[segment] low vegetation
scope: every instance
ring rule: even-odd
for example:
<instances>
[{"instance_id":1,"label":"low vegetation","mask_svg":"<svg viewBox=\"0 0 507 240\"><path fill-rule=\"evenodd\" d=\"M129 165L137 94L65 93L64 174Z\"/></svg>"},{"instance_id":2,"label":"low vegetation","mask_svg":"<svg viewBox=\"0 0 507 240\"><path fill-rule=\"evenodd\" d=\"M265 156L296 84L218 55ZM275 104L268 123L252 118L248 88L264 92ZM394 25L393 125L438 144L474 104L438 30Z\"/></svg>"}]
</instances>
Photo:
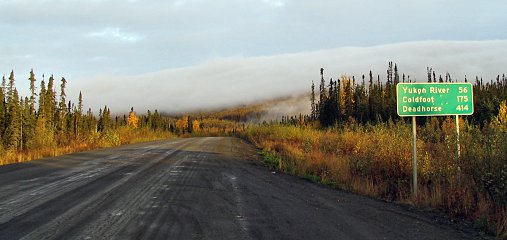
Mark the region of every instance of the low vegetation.
<instances>
[{"instance_id":1,"label":"low vegetation","mask_svg":"<svg viewBox=\"0 0 507 240\"><path fill-rule=\"evenodd\" d=\"M87 134L79 139L70 139L66 144L58 145L54 144L47 146L40 146L36 148L30 148L22 150L3 150L0 154L0 165L34 160L46 157L52 157L77 152L107 147L117 146L126 144L149 141L163 139L167 139L175 137L175 135L169 132L158 132L147 129L146 128L134 129L127 127L120 127L120 128L104 133L97 132Z\"/></svg>"},{"instance_id":2,"label":"low vegetation","mask_svg":"<svg viewBox=\"0 0 507 240\"><path fill-rule=\"evenodd\" d=\"M461 138L461 158L456 158L456 146L453 121L447 117L440 126L435 124L440 120L436 118L419 128L420 136L418 143L419 194L417 198L412 198L412 161L411 126L402 122L362 126L356 123L349 123L342 126L321 130L309 127L272 124L248 127L241 135L263 149L267 164L279 170L314 180L342 189L382 199L414 204L423 207L429 207L442 210L457 218L471 218L476 220L477 226L485 230L492 231L496 223L500 224L506 217L507 181L507 128L492 123L482 130L464 123Z\"/></svg>"}]
</instances>

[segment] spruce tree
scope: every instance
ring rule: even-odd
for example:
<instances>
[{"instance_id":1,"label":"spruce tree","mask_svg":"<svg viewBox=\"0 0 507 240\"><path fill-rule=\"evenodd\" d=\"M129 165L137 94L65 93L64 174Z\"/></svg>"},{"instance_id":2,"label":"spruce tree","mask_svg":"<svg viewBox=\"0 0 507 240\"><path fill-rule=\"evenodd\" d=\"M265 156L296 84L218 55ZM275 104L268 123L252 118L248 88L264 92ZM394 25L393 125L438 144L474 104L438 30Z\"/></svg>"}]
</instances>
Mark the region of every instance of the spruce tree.
<instances>
[{"instance_id":1,"label":"spruce tree","mask_svg":"<svg viewBox=\"0 0 507 240\"><path fill-rule=\"evenodd\" d=\"M373 75L371 69L369 72L369 78L368 97L368 110L369 114L368 117L369 121L374 121L375 119L375 105L376 87L374 86L373 79Z\"/></svg>"},{"instance_id":2,"label":"spruce tree","mask_svg":"<svg viewBox=\"0 0 507 240\"><path fill-rule=\"evenodd\" d=\"M15 85L14 73L12 70L9 78L9 82L7 86L7 101L9 102L14 101L14 97Z\"/></svg>"},{"instance_id":3,"label":"spruce tree","mask_svg":"<svg viewBox=\"0 0 507 240\"><path fill-rule=\"evenodd\" d=\"M43 118L45 119L47 114L46 113L46 86L45 84L44 73L43 76L40 87L38 113L38 118Z\"/></svg>"},{"instance_id":4,"label":"spruce tree","mask_svg":"<svg viewBox=\"0 0 507 240\"><path fill-rule=\"evenodd\" d=\"M30 102L31 100L27 97L25 97L25 98L22 105L22 115L21 136L21 149L25 149L28 144L32 139L34 135L36 123L35 119L35 115L32 113L32 109L30 106Z\"/></svg>"},{"instance_id":5,"label":"spruce tree","mask_svg":"<svg viewBox=\"0 0 507 240\"><path fill-rule=\"evenodd\" d=\"M92 108L89 108L86 114L84 121L84 129L88 132L96 132L97 130L97 120L94 115L91 109Z\"/></svg>"},{"instance_id":6,"label":"spruce tree","mask_svg":"<svg viewBox=\"0 0 507 240\"><path fill-rule=\"evenodd\" d=\"M315 93L315 85L312 79L311 92L311 97L310 95L311 104L311 119L312 121L316 119L317 118L316 114L317 115L316 105L315 100L316 102Z\"/></svg>"},{"instance_id":7,"label":"spruce tree","mask_svg":"<svg viewBox=\"0 0 507 240\"><path fill-rule=\"evenodd\" d=\"M353 116L353 103L354 105L353 98L353 93L354 89L353 88L352 81L347 77L345 77L344 89L345 101L345 116L348 120L348 117Z\"/></svg>"},{"instance_id":8,"label":"spruce tree","mask_svg":"<svg viewBox=\"0 0 507 240\"><path fill-rule=\"evenodd\" d=\"M110 109L106 106L105 105L103 113L104 123L104 130L108 131L111 130L111 120Z\"/></svg>"},{"instance_id":9,"label":"spruce tree","mask_svg":"<svg viewBox=\"0 0 507 240\"><path fill-rule=\"evenodd\" d=\"M398 84L400 81L400 79L397 65L396 63L394 66L394 85Z\"/></svg>"},{"instance_id":10,"label":"spruce tree","mask_svg":"<svg viewBox=\"0 0 507 240\"><path fill-rule=\"evenodd\" d=\"M111 128L111 122L110 111L107 107L107 104L102 111L102 109L99 109L99 116L98 127L98 131L105 132L109 131Z\"/></svg>"},{"instance_id":11,"label":"spruce tree","mask_svg":"<svg viewBox=\"0 0 507 240\"><path fill-rule=\"evenodd\" d=\"M361 85L359 85L355 87L354 96L354 107L355 117L357 121L363 123L367 122L367 119L369 115L368 112L368 102L367 104L368 99L365 84L365 77L363 74Z\"/></svg>"},{"instance_id":12,"label":"spruce tree","mask_svg":"<svg viewBox=\"0 0 507 240\"><path fill-rule=\"evenodd\" d=\"M28 79L30 82L30 94L29 106L31 110L31 111L35 111L36 91L35 86L35 84L36 80L35 75L33 71L33 69L31 69L30 74Z\"/></svg>"},{"instance_id":13,"label":"spruce tree","mask_svg":"<svg viewBox=\"0 0 507 240\"><path fill-rule=\"evenodd\" d=\"M187 116L187 120L186 121L187 125L187 129L188 133L192 133L193 131L192 120L190 116Z\"/></svg>"},{"instance_id":14,"label":"spruce tree","mask_svg":"<svg viewBox=\"0 0 507 240\"><path fill-rule=\"evenodd\" d=\"M150 110L147 111L146 122L146 127L148 128L152 128L153 118L152 114Z\"/></svg>"},{"instance_id":15,"label":"spruce tree","mask_svg":"<svg viewBox=\"0 0 507 240\"><path fill-rule=\"evenodd\" d=\"M387 80L386 85L390 85L393 84L393 64L391 60L388 64L387 76Z\"/></svg>"},{"instance_id":16,"label":"spruce tree","mask_svg":"<svg viewBox=\"0 0 507 240\"><path fill-rule=\"evenodd\" d=\"M97 131L102 132L104 129L104 120L102 108L100 108L99 111L99 117L97 125Z\"/></svg>"},{"instance_id":17,"label":"spruce tree","mask_svg":"<svg viewBox=\"0 0 507 240\"><path fill-rule=\"evenodd\" d=\"M15 86L14 72L12 70L9 78L9 82L6 89L6 105L7 107L5 117L5 132L3 138L5 145L11 149L17 149L18 141L19 126L20 120L18 114L18 108L19 102L18 96L14 94L17 93Z\"/></svg>"},{"instance_id":18,"label":"spruce tree","mask_svg":"<svg viewBox=\"0 0 507 240\"><path fill-rule=\"evenodd\" d=\"M21 129L22 120L21 115L21 110L19 98L17 88L16 90L14 86L12 96L8 102L7 125L5 134L4 138L7 146L13 150L17 150L20 145Z\"/></svg>"},{"instance_id":19,"label":"spruce tree","mask_svg":"<svg viewBox=\"0 0 507 240\"><path fill-rule=\"evenodd\" d=\"M68 112L67 110L66 97L65 89L67 81L63 76L61 80L60 91L60 99L59 106L57 110L57 118L58 130L62 132L66 132L65 125L66 127L66 119Z\"/></svg>"},{"instance_id":20,"label":"spruce tree","mask_svg":"<svg viewBox=\"0 0 507 240\"><path fill-rule=\"evenodd\" d=\"M153 116L152 129L154 130L158 130L161 126L161 115L159 114L157 109L156 108ZM202 122L202 119L201 120Z\"/></svg>"},{"instance_id":21,"label":"spruce tree","mask_svg":"<svg viewBox=\"0 0 507 240\"><path fill-rule=\"evenodd\" d=\"M51 75L48 81L48 83L45 96L46 97L45 104L46 120L47 126L50 130L51 131L55 128L56 122L58 116L56 111L57 109L56 96L54 88L54 77L55 76Z\"/></svg>"},{"instance_id":22,"label":"spruce tree","mask_svg":"<svg viewBox=\"0 0 507 240\"><path fill-rule=\"evenodd\" d=\"M4 139L4 135L6 126L6 114L7 108L5 91L5 87L0 87L0 143L2 143L2 139ZM5 76L3 76L3 82L2 86L5 86ZM0 144L0 150L1 148L3 144Z\"/></svg>"},{"instance_id":23,"label":"spruce tree","mask_svg":"<svg viewBox=\"0 0 507 240\"><path fill-rule=\"evenodd\" d=\"M4 93L7 94L6 81L5 75L3 75L2 80L1 87Z\"/></svg>"},{"instance_id":24,"label":"spruce tree","mask_svg":"<svg viewBox=\"0 0 507 240\"><path fill-rule=\"evenodd\" d=\"M428 67L427 68L427 82L430 83L432 82L431 77L432 72L432 68Z\"/></svg>"},{"instance_id":25,"label":"spruce tree","mask_svg":"<svg viewBox=\"0 0 507 240\"><path fill-rule=\"evenodd\" d=\"M394 119L395 119L398 117L396 108L395 106L397 105L396 98L396 85L400 82L399 78L399 74L397 64L395 64L394 67L394 73L393 80L393 84L389 90L388 95L389 93L389 101L387 107L389 108L388 113L389 111L389 118Z\"/></svg>"},{"instance_id":26,"label":"spruce tree","mask_svg":"<svg viewBox=\"0 0 507 240\"><path fill-rule=\"evenodd\" d=\"M37 94L36 93L35 84L36 80L35 75L33 69L30 70L28 81L29 79L30 84L29 88L30 92L30 98L26 97L24 102L23 113L23 126L22 124L23 130L22 139L25 146L32 140L35 135L35 131L37 123L35 108L35 103Z\"/></svg>"},{"instance_id":27,"label":"spruce tree","mask_svg":"<svg viewBox=\"0 0 507 240\"><path fill-rule=\"evenodd\" d=\"M334 106L335 99L334 98L334 83L332 79L331 78L329 85L329 91L327 95L328 97L324 99L324 105L320 120L322 126L325 127L332 125L336 120L335 115L336 117L335 111L337 110Z\"/></svg>"},{"instance_id":28,"label":"spruce tree","mask_svg":"<svg viewBox=\"0 0 507 240\"><path fill-rule=\"evenodd\" d=\"M73 125L74 135L75 138L78 138L80 132L84 131L83 114L83 99L82 92L80 91L78 99L78 104L77 108L74 109Z\"/></svg>"},{"instance_id":29,"label":"spruce tree","mask_svg":"<svg viewBox=\"0 0 507 240\"><path fill-rule=\"evenodd\" d=\"M319 101L317 105L318 105L318 116L321 121L327 117L323 116L326 114L325 111L325 104L327 99L326 92L325 81L323 76L323 72L324 70L322 67L320 70L321 79L319 89Z\"/></svg>"},{"instance_id":30,"label":"spruce tree","mask_svg":"<svg viewBox=\"0 0 507 240\"><path fill-rule=\"evenodd\" d=\"M340 115L339 111L340 111L338 99L339 91L338 85L337 82L339 81L332 81L332 78L330 84L332 88L333 89L330 89L330 97L329 103L330 101L330 106L331 114L330 112L331 117L331 121L330 124L333 125L337 122L338 122Z\"/></svg>"},{"instance_id":31,"label":"spruce tree","mask_svg":"<svg viewBox=\"0 0 507 240\"><path fill-rule=\"evenodd\" d=\"M336 112L337 115L336 120L338 122L342 120L343 120L343 109L341 106L342 99L341 80L339 79L338 78L335 82L335 96L336 102L335 104L337 109Z\"/></svg>"}]
</instances>

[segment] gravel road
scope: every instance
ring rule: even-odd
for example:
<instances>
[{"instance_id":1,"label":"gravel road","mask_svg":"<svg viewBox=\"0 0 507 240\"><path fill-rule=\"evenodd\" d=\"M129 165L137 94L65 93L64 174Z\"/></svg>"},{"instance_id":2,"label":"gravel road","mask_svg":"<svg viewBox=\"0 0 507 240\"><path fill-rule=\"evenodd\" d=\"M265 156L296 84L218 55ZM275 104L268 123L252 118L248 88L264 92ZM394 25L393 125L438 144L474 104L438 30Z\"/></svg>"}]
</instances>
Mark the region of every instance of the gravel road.
<instances>
[{"instance_id":1,"label":"gravel road","mask_svg":"<svg viewBox=\"0 0 507 240\"><path fill-rule=\"evenodd\" d=\"M128 145L114 148L79 153L0 167L0 239L268 239L477 239L481 237L473 230L466 226L453 223L440 214L370 199L366 197L331 189L296 177L272 172L261 164L256 149L238 138L189 138Z\"/></svg>"}]
</instances>

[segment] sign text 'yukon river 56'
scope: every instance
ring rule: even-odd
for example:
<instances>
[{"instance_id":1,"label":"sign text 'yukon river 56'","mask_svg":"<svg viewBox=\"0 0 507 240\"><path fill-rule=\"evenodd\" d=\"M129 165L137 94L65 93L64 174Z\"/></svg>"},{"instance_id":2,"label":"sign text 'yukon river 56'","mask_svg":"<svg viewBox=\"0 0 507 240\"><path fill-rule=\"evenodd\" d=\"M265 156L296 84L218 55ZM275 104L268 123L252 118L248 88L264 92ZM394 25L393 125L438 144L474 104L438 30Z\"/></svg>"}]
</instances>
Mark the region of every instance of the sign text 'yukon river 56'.
<instances>
[{"instance_id":1,"label":"sign text 'yukon river 56'","mask_svg":"<svg viewBox=\"0 0 507 240\"><path fill-rule=\"evenodd\" d=\"M424 116L447 115L469 115L473 114L473 89L471 83L399 83L397 86L397 111L399 116Z\"/></svg>"}]
</instances>

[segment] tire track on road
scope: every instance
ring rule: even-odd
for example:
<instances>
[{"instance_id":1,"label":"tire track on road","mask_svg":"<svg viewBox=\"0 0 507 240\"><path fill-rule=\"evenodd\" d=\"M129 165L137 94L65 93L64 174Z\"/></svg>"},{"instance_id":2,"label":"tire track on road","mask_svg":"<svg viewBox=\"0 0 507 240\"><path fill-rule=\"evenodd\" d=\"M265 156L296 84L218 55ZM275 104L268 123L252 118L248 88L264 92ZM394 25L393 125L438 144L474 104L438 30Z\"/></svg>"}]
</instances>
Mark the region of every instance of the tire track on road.
<instances>
[{"instance_id":1,"label":"tire track on road","mask_svg":"<svg viewBox=\"0 0 507 240\"><path fill-rule=\"evenodd\" d=\"M59 197L74 189L85 186L101 176L105 176L121 169L132 163L132 161L126 161L127 158L120 153L101 159L83 162L80 166L62 175L36 177L38 178L17 181L5 187L0 188L2 193L0 204L0 224L4 223L18 216L28 212L33 208L44 203ZM149 149L129 157L134 160L151 150ZM16 186L21 186L25 190L16 190ZM25 186L26 181L30 183L29 186ZM82 165L88 165L88 167L79 167Z\"/></svg>"},{"instance_id":2,"label":"tire track on road","mask_svg":"<svg viewBox=\"0 0 507 240\"><path fill-rule=\"evenodd\" d=\"M163 162L169 158L173 158L182 152L176 150L142 172L132 174L135 175L123 183L115 189L100 197L99 203L91 209L85 211L95 214L90 214L73 223L77 228L72 228L65 232L60 233L57 239L65 239L69 237L83 237L87 239L112 239L131 218L138 214L142 213L142 206L148 205L154 192L163 186L157 184L168 175L162 168Z\"/></svg>"},{"instance_id":3,"label":"tire track on road","mask_svg":"<svg viewBox=\"0 0 507 240\"><path fill-rule=\"evenodd\" d=\"M102 213L108 211L115 203L124 199L129 199L125 195L132 191L133 187L140 184L154 175L161 163L166 159L181 152L179 149L191 144L193 144L189 141L181 141L174 149L160 150L161 146L153 147L147 147L148 151L135 155L142 156L131 161L136 167L129 171L121 171L118 175L123 176L115 181L105 181L109 183L108 187L102 191L89 193L91 197L70 208L69 210L46 225L41 227L28 235L28 239L33 239L56 238L66 239L70 236L77 236L82 237L80 231L85 231L84 235L89 236L95 239L99 236L103 236L114 229L102 228L116 221L111 221L106 217L99 218ZM149 152L155 150L158 152L155 156L145 155ZM175 143L171 142L163 146L170 146ZM143 197L143 194L138 194L134 197ZM85 228L90 223L92 227ZM147 159L151 159L146 162L143 162ZM142 188L143 191L149 188ZM86 229L93 230L86 232Z\"/></svg>"},{"instance_id":4,"label":"tire track on road","mask_svg":"<svg viewBox=\"0 0 507 240\"><path fill-rule=\"evenodd\" d=\"M21 212L21 214L17 215L0 225L0 230L3 234L0 238L14 239L24 236L28 239L43 239L52 237L63 231L77 219L86 216L86 212L93 212L92 209L109 196L113 190L126 182L138 173L143 171L162 160L163 156L147 163L137 161L156 147L149 147L129 157L125 156L126 159L118 166L116 166L102 175L95 176L88 181L73 185L60 191L55 191L59 194L45 196L37 201L41 203ZM39 221L44 218L47 224L40 226L34 225L30 223Z\"/></svg>"}]
</instances>

